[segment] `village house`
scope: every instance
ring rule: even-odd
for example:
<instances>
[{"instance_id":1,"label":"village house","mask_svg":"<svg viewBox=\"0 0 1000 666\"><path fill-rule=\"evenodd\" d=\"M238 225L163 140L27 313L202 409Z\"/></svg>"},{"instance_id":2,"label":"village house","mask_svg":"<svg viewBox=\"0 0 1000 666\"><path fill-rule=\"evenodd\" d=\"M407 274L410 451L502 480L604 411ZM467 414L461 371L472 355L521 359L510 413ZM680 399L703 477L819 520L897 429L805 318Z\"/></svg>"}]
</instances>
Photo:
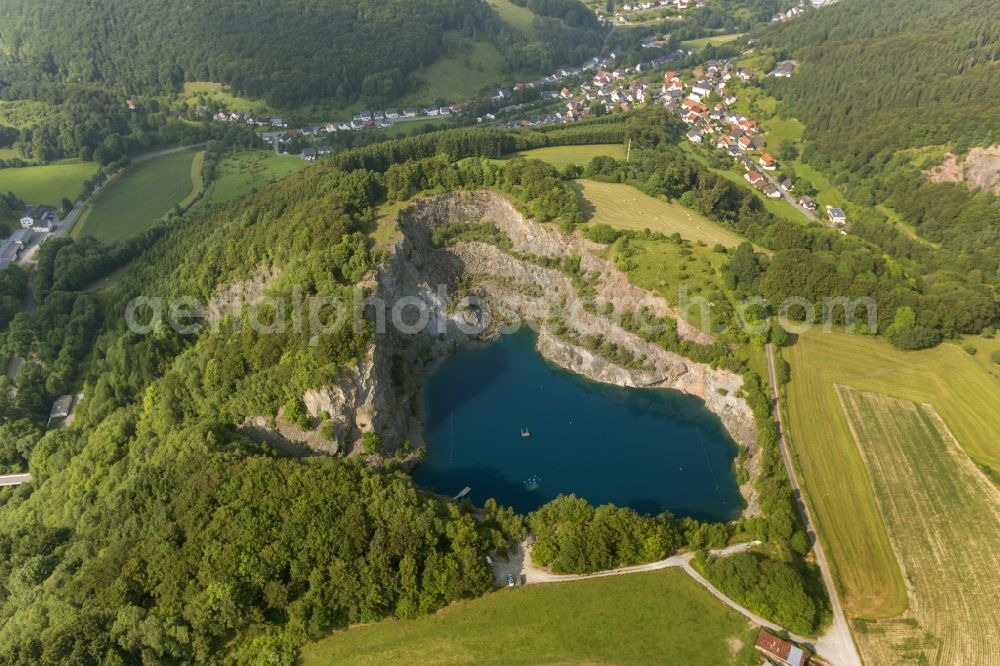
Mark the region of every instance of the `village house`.
<instances>
[{"instance_id":1,"label":"village house","mask_svg":"<svg viewBox=\"0 0 1000 666\"><path fill-rule=\"evenodd\" d=\"M773 157L769 153L765 153L760 156L759 162L762 168L769 171L777 170L777 163Z\"/></svg>"},{"instance_id":2,"label":"village house","mask_svg":"<svg viewBox=\"0 0 1000 666\"><path fill-rule=\"evenodd\" d=\"M791 61L785 61L776 66L770 73L769 76L780 78L790 78L794 72L795 67L795 63Z\"/></svg>"},{"instance_id":3,"label":"village house","mask_svg":"<svg viewBox=\"0 0 1000 666\"><path fill-rule=\"evenodd\" d=\"M761 630L755 645L756 649L761 652L767 657L776 661L783 666L804 666L808 663L809 657L802 649L776 636L765 630Z\"/></svg>"},{"instance_id":4,"label":"village house","mask_svg":"<svg viewBox=\"0 0 1000 666\"><path fill-rule=\"evenodd\" d=\"M755 170L752 170L747 172L744 176L745 180L755 187L764 180L763 175L759 172Z\"/></svg>"},{"instance_id":5,"label":"village house","mask_svg":"<svg viewBox=\"0 0 1000 666\"><path fill-rule=\"evenodd\" d=\"M792 180L786 177L780 184L782 189L787 192L794 190L794 185Z\"/></svg>"},{"instance_id":6,"label":"village house","mask_svg":"<svg viewBox=\"0 0 1000 666\"><path fill-rule=\"evenodd\" d=\"M817 203L814 199L807 195L803 196L799 199L799 204L804 208L811 211L816 211L818 207Z\"/></svg>"},{"instance_id":7,"label":"village house","mask_svg":"<svg viewBox=\"0 0 1000 666\"><path fill-rule=\"evenodd\" d=\"M847 217L842 209L829 206L827 206L827 213L830 223L837 226L844 226L847 222Z\"/></svg>"}]
</instances>

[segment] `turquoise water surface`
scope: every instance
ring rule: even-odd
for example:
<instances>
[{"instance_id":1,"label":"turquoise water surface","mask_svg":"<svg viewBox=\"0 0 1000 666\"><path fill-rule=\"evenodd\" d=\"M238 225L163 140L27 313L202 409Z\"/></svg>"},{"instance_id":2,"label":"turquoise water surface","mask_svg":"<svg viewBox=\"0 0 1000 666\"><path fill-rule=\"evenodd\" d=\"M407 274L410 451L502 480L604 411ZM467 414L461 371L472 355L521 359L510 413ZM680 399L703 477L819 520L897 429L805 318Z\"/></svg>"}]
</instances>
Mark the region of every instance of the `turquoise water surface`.
<instances>
[{"instance_id":1,"label":"turquoise water surface","mask_svg":"<svg viewBox=\"0 0 1000 666\"><path fill-rule=\"evenodd\" d=\"M444 360L425 382L427 457L412 473L416 482L450 497L471 486L470 498L479 506L489 497L525 513L562 494L574 493L595 504L611 503L651 514L665 511L706 520L729 520L737 517L743 505L732 470L737 448L716 416L699 400L673 390L621 388L593 382L547 363L535 349L535 335L527 329L486 344L466 346Z\"/></svg>"}]
</instances>

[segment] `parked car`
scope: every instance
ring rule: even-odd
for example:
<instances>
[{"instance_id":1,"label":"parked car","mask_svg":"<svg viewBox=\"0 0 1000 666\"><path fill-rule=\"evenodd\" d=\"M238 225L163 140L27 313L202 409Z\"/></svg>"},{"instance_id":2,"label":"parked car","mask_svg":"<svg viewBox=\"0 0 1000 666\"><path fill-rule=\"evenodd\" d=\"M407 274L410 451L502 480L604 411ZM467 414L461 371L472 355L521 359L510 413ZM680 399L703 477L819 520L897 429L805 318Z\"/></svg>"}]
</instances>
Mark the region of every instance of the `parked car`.
<instances>
[{"instance_id":1,"label":"parked car","mask_svg":"<svg viewBox=\"0 0 1000 666\"><path fill-rule=\"evenodd\" d=\"M508 574L507 577L507 586L510 587L514 587L515 585L515 579L513 575L514 574Z\"/></svg>"},{"instance_id":2,"label":"parked car","mask_svg":"<svg viewBox=\"0 0 1000 666\"><path fill-rule=\"evenodd\" d=\"M492 558L488 555L484 557L486 561L489 566L492 567L494 563L493 562Z\"/></svg>"}]
</instances>

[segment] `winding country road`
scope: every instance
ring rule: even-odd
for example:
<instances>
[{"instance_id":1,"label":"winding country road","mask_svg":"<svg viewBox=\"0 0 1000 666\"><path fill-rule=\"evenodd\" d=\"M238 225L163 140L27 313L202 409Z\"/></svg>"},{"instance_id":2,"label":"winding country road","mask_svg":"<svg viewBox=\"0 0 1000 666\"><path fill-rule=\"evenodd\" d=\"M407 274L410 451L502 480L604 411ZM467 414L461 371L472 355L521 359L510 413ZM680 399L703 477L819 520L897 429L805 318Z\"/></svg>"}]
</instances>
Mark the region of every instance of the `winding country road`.
<instances>
[{"instance_id":1,"label":"winding country road","mask_svg":"<svg viewBox=\"0 0 1000 666\"><path fill-rule=\"evenodd\" d=\"M838 666L861 666L862 663L851 635L822 545L818 538L809 510L804 500L784 436L784 428L777 389L773 351L773 347L770 343L766 346L768 370L771 387L771 397L780 448L784 465L798 506L808 533L819 568L830 599L833 612L833 623L827 632L818 640L812 642L817 652Z\"/></svg>"},{"instance_id":2,"label":"winding country road","mask_svg":"<svg viewBox=\"0 0 1000 666\"><path fill-rule=\"evenodd\" d=\"M770 173L763 169L758 170L770 184L775 187L784 199L808 219L813 222L819 222L817 215L812 211L799 204L797 200L787 191L782 188L777 180Z\"/></svg>"}]
</instances>

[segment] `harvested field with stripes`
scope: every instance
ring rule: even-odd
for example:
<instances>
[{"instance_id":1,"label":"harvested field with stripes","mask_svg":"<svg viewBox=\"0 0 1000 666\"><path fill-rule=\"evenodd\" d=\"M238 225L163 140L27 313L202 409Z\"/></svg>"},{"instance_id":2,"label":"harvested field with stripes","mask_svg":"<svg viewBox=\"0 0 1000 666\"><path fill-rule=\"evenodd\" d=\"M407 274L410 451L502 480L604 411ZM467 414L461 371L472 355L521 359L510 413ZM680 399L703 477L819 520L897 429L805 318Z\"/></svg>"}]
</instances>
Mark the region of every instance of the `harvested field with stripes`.
<instances>
[{"instance_id":1,"label":"harvested field with stripes","mask_svg":"<svg viewBox=\"0 0 1000 666\"><path fill-rule=\"evenodd\" d=\"M932 406L836 385L838 396L871 478L876 500L905 582L909 609L895 618L854 622L855 635L867 664L996 664L1000 658L1000 527L1000 491L971 461Z\"/></svg>"}]
</instances>

